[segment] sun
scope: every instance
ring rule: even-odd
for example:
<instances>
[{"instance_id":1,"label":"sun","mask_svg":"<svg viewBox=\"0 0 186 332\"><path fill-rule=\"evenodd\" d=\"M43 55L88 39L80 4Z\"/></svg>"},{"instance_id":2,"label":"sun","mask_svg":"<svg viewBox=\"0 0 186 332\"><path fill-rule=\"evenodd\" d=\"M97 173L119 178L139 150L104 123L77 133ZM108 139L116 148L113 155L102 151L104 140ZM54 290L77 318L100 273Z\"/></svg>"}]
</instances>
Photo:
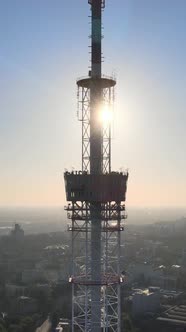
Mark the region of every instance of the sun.
<instances>
[{"instance_id":1,"label":"sun","mask_svg":"<svg viewBox=\"0 0 186 332\"><path fill-rule=\"evenodd\" d=\"M113 113L111 108L107 105L103 105L101 108L100 113L100 118L101 122L107 124L112 122L113 117Z\"/></svg>"}]
</instances>

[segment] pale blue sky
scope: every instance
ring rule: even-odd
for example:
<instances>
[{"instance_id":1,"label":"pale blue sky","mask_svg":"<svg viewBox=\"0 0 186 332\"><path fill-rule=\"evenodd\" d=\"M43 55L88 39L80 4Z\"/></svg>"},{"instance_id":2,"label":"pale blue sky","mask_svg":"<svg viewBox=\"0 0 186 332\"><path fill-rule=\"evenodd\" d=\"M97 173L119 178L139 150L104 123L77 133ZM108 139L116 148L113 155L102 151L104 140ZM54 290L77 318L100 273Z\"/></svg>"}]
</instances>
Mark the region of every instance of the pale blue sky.
<instances>
[{"instance_id":1,"label":"pale blue sky","mask_svg":"<svg viewBox=\"0 0 186 332\"><path fill-rule=\"evenodd\" d=\"M1 185L0 205L63 205L65 201L62 175L65 168L81 168L81 127L76 118L76 78L87 74L89 57L88 52L89 38L89 8L87 0L0 0L0 163L1 167L0 180ZM186 0L106 0L106 7L104 15L104 37L103 45L105 60L103 71L109 75L113 73L117 75L117 85L116 92L117 100L115 112L113 142L113 168L117 170L121 167L129 167L130 177L128 189L128 205L139 206L186 206L186 160L185 156L186 146L186 59Z\"/></svg>"}]
</instances>

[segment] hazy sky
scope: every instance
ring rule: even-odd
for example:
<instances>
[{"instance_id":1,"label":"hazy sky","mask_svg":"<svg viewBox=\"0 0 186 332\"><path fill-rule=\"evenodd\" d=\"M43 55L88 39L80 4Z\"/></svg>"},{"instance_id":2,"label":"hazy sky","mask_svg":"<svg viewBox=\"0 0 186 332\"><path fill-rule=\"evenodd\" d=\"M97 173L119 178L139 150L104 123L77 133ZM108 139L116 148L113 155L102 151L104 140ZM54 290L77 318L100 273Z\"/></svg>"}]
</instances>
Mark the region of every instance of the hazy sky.
<instances>
[{"instance_id":1,"label":"hazy sky","mask_svg":"<svg viewBox=\"0 0 186 332\"><path fill-rule=\"evenodd\" d=\"M61 205L65 204L63 177L63 169L81 168L81 127L76 118L76 78L87 74L89 61L88 47L89 43L89 8L87 0L0 0L0 171L0 205ZM113 142L113 169L129 168L130 174L127 203L131 206L171 206L184 206L186 202L186 32L186 0L106 0L106 9L104 15L104 39L103 43L105 60L103 71L109 75L114 73L117 77L117 86L116 91L117 101L115 111Z\"/></svg>"}]
</instances>

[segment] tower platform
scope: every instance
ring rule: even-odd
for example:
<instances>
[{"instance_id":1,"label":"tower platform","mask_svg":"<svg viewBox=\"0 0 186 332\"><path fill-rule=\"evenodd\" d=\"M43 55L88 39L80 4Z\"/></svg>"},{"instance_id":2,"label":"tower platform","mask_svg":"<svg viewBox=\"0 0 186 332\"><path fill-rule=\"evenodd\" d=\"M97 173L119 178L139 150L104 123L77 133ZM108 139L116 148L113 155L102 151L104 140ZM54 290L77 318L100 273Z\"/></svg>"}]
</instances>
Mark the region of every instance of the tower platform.
<instances>
[{"instance_id":1,"label":"tower platform","mask_svg":"<svg viewBox=\"0 0 186 332\"><path fill-rule=\"evenodd\" d=\"M86 172L76 171L78 172L65 172L64 177L65 181L66 197L67 201L75 202L76 201L99 202L99 203L110 202L115 201L113 202L118 202L125 201L126 190L127 188L128 173L117 172L113 172L106 174L89 174Z\"/></svg>"},{"instance_id":2,"label":"tower platform","mask_svg":"<svg viewBox=\"0 0 186 332\"><path fill-rule=\"evenodd\" d=\"M101 78L97 77L85 77L79 78L76 82L79 87L84 88L90 89L93 86L91 85L95 85L101 87L103 89L111 88L115 86L116 84L116 79L115 81L112 77L106 76L102 76Z\"/></svg>"}]
</instances>

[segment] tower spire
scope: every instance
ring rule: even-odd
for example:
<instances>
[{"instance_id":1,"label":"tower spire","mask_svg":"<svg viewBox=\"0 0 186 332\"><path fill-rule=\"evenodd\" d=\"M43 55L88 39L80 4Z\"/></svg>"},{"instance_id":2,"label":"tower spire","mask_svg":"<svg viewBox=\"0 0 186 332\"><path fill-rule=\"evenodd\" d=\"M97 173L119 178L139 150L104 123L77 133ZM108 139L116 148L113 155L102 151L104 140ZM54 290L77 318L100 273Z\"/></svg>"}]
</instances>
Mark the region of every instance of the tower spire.
<instances>
[{"instance_id":1,"label":"tower spire","mask_svg":"<svg viewBox=\"0 0 186 332\"><path fill-rule=\"evenodd\" d=\"M103 1L99 0L92 0L91 3L91 15L92 19L91 24L91 51L92 56L91 59L91 76L94 77L101 77L101 73L102 55L102 11Z\"/></svg>"}]
</instances>

